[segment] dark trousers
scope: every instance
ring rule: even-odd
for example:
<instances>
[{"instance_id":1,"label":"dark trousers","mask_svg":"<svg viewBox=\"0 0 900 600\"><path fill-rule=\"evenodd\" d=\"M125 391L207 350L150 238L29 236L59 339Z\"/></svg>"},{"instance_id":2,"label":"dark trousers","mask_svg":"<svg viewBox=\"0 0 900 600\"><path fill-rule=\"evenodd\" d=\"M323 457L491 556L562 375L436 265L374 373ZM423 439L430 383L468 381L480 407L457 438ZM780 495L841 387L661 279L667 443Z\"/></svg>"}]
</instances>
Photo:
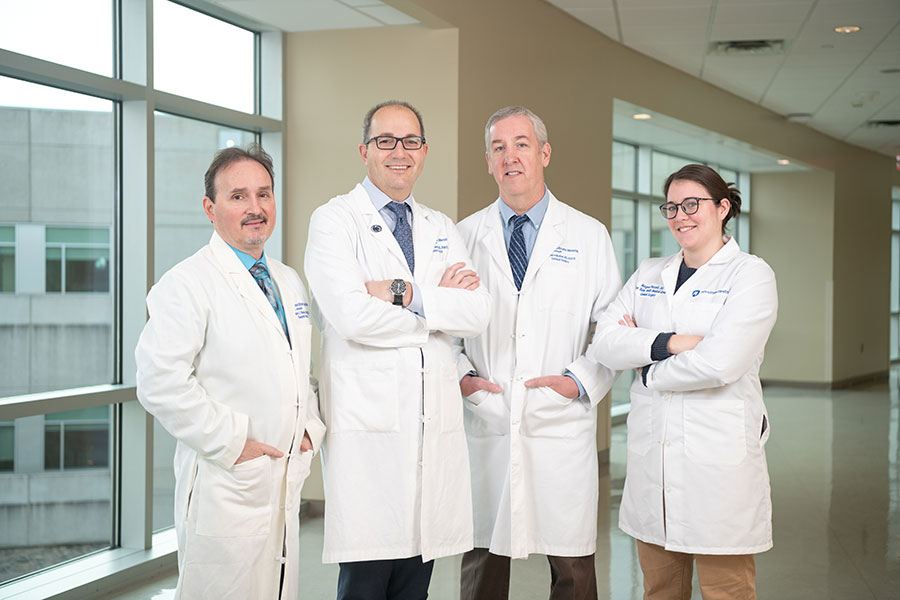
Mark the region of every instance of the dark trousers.
<instances>
[{"instance_id":1,"label":"dark trousers","mask_svg":"<svg viewBox=\"0 0 900 600\"><path fill-rule=\"evenodd\" d=\"M338 581L337 600L426 600L434 563L434 560L423 563L421 555L412 558L341 563Z\"/></svg>"},{"instance_id":2,"label":"dark trousers","mask_svg":"<svg viewBox=\"0 0 900 600\"><path fill-rule=\"evenodd\" d=\"M460 600L509 600L510 565L510 558L493 554L483 548L476 548L462 555ZM549 600L597 600L597 587L593 555L581 557L567 557L547 556L551 572L551 580Z\"/></svg>"}]
</instances>

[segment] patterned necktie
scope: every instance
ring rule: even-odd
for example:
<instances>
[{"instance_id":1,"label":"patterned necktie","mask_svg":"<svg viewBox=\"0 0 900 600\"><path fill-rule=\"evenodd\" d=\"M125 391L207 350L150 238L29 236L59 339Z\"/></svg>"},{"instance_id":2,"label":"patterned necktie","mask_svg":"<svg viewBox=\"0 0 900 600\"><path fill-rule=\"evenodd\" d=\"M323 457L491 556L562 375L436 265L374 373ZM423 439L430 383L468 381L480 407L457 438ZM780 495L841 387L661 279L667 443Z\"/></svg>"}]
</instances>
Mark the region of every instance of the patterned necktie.
<instances>
[{"instance_id":1,"label":"patterned necktie","mask_svg":"<svg viewBox=\"0 0 900 600\"><path fill-rule=\"evenodd\" d=\"M522 282L528 265L528 261L525 243L522 228L529 219L528 215L518 215L510 218L510 225L512 228L508 250L508 255L515 284L518 290L521 290Z\"/></svg>"},{"instance_id":2,"label":"patterned necktie","mask_svg":"<svg viewBox=\"0 0 900 600\"><path fill-rule=\"evenodd\" d=\"M392 201L386 206L395 214L396 221L393 233L402 250L412 274L414 272L415 261L414 257L412 234L407 215L407 205L404 203Z\"/></svg>"},{"instance_id":3,"label":"patterned necktie","mask_svg":"<svg viewBox=\"0 0 900 600\"><path fill-rule=\"evenodd\" d=\"M290 339L282 305L274 287L268 271L265 265L260 261L250 267L249 271L264 294L266 298L278 317L280 321L286 337L290 344Z\"/></svg>"}]
</instances>

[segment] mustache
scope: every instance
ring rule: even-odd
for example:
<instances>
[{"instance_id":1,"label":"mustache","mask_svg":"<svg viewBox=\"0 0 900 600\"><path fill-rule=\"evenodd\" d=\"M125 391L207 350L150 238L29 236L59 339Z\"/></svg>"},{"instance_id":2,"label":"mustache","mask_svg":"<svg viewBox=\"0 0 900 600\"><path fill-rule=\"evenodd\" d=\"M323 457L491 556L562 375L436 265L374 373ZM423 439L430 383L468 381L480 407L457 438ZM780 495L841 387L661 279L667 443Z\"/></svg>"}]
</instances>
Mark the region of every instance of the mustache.
<instances>
[{"instance_id":1,"label":"mustache","mask_svg":"<svg viewBox=\"0 0 900 600\"><path fill-rule=\"evenodd\" d=\"M246 224L252 221L261 220L265 223L267 223L267 217L262 214L250 214L242 219L241 224L242 225Z\"/></svg>"}]
</instances>

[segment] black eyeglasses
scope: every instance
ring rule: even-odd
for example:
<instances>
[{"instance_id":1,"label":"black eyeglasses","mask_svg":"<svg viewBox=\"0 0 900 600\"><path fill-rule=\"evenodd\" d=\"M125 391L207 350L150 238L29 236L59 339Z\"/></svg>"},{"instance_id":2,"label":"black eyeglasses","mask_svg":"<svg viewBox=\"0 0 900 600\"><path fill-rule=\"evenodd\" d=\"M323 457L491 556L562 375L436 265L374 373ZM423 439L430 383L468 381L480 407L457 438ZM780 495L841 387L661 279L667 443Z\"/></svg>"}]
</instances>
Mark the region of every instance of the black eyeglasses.
<instances>
[{"instance_id":1,"label":"black eyeglasses","mask_svg":"<svg viewBox=\"0 0 900 600\"><path fill-rule=\"evenodd\" d=\"M701 200L715 200L712 198L687 197L682 202L678 203L667 202L659 206L660 212L664 218L669 219L675 218L680 207L685 215L691 215L696 213L699 208L699 204Z\"/></svg>"},{"instance_id":2,"label":"black eyeglasses","mask_svg":"<svg viewBox=\"0 0 900 600\"><path fill-rule=\"evenodd\" d=\"M403 148L407 150L418 150L422 148L425 143L425 138L420 136L408 136L401 138L393 136L383 135L372 137L365 141L366 146L373 141L378 149L385 150L392 150L396 147L398 142L402 143Z\"/></svg>"}]
</instances>

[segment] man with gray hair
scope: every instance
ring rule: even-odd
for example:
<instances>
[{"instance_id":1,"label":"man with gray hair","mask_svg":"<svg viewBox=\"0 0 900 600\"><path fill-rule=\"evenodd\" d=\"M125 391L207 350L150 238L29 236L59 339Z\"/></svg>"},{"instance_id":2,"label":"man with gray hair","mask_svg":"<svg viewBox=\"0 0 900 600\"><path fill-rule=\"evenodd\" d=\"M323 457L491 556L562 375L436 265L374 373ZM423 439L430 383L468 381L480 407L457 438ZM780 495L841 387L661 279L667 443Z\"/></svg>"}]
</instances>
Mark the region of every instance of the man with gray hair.
<instances>
[{"instance_id":1,"label":"man with gray hair","mask_svg":"<svg viewBox=\"0 0 900 600\"><path fill-rule=\"evenodd\" d=\"M597 595L594 561L598 494L598 461L596 445L596 408L611 386L616 373L584 357L591 325L620 289L621 281L609 234L603 224L557 200L544 183L544 168L549 165L551 150L543 120L525 107L513 106L496 111L485 127L486 161L499 189L499 199L458 224L477 271L493 299L491 322L483 335L465 341L458 365L461 390L465 398L465 422L472 475L475 548L462 557L461 600L504 600L509 596L510 559L537 553L548 556L551 574L550 599L595 599Z\"/></svg>"}]
</instances>

